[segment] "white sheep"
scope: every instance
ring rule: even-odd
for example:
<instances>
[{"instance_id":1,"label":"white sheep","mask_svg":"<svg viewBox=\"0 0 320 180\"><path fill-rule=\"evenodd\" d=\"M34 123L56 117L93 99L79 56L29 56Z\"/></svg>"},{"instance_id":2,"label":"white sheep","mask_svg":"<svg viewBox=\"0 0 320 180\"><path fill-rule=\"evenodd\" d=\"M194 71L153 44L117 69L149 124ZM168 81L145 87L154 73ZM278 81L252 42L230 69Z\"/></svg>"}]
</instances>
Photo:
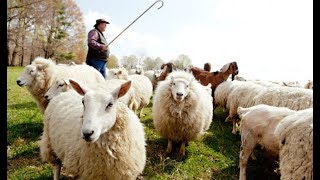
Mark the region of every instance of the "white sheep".
<instances>
[{"instance_id":1,"label":"white sheep","mask_svg":"<svg viewBox=\"0 0 320 180\"><path fill-rule=\"evenodd\" d=\"M279 124L275 130L275 134L279 137L278 141L280 146L279 159L279 166L282 180L289 179L298 179L313 180L313 108L309 108L307 109L298 111L294 114L283 119Z\"/></svg>"},{"instance_id":2,"label":"white sheep","mask_svg":"<svg viewBox=\"0 0 320 180\"><path fill-rule=\"evenodd\" d=\"M304 86L305 89L312 89L313 91L313 80L308 80L308 81Z\"/></svg>"},{"instance_id":3,"label":"white sheep","mask_svg":"<svg viewBox=\"0 0 320 180\"><path fill-rule=\"evenodd\" d=\"M155 90L157 84L157 80L156 79L160 76L161 70L151 70L144 72L143 76L144 75L149 78L152 83L153 86L153 90Z\"/></svg>"},{"instance_id":4,"label":"white sheep","mask_svg":"<svg viewBox=\"0 0 320 180\"><path fill-rule=\"evenodd\" d=\"M254 98L255 104L265 104L273 106L282 107L286 107L293 110L301 110L313 107L313 91L309 89L300 88L296 87L276 86L267 88L263 91L262 91Z\"/></svg>"},{"instance_id":5,"label":"white sheep","mask_svg":"<svg viewBox=\"0 0 320 180\"><path fill-rule=\"evenodd\" d=\"M239 176L240 180L246 180L246 171L248 160L250 156L253 152L255 148L258 144L261 145L263 150L271 157L277 158L279 154L279 147L278 138L275 134L275 130L280 121L284 118L297 112L284 107L276 107L262 104L246 108L238 107L237 111L239 116L241 120L240 130L241 138L241 149L239 159L240 157L239 167L240 165L240 174Z\"/></svg>"},{"instance_id":6,"label":"white sheep","mask_svg":"<svg viewBox=\"0 0 320 180\"><path fill-rule=\"evenodd\" d=\"M103 82L105 81L103 77L97 70L92 67L85 64L77 65L56 65L53 61L49 59L45 59L41 57L37 57L31 64L26 66L24 70L18 78L16 82L20 86L25 86L36 101L37 105L42 113L43 113L48 104L48 103L44 96L47 91L52 85L55 81L60 79L67 78L76 78L84 82L84 83L89 82Z\"/></svg>"},{"instance_id":7,"label":"white sheep","mask_svg":"<svg viewBox=\"0 0 320 180\"><path fill-rule=\"evenodd\" d=\"M54 165L54 179L58 179L62 163L67 174L75 176L81 179L136 179L139 174L143 171L146 161L146 153L144 131L143 126L140 122L137 116L122 103L116 100L127 92L130 87L131 82L129 81L116 88L110 88L108 83L99 83L95 91L70 79L70 83L79 94L68 91L60 94L51 100L44 114L44 129L40 144L40 154L43 161L53 163Z\"/></svg>"},{"instance_id":8,"label":"white sheep","mask_svg":"<svg viewBox=\"0 0 320 180\"><path fill-rule=\"evenodd\" d=\"M173 71L164 81L160 81L154 95L153 105L152 109L153 121L156 131L164 138L168 139L167 152L169 154L172 150L172 142L181 142L181 146L179 152L180 157L185 155L185 144L189 141L193 140L202 135L208 130L212 120L213 108L211 95L207 91L205 87L195 80L192 74L182 71Z\"/></svg>"},{"instance_id":9,"label":"white sheep","mask_svg":"<svg viewBox=\"0 0 320 180\"><path fill-rule=\"evenodd\" d=\"M238 119L237 116L237 108L241 106L242 107L250 107L255 105L256 104L254 100L254 99L258 94L266 89L266 87L247 81L239 81L237 82L242 84L237 86L229 93L226 106L228 110L229 108L229 114L227 118L226 117L226 121L232 121L233 125L233 129L231 133L236 134L236 123Z\"/></svg>"},{"instance_id":10,"label":"white sheep","mask_svg":"<svg viewBox=\"0 0 320 180\"><path fill-rule=\"evenodd\" d=\"M235 88L242 85L243 84L242 81L237 81L238 80L234 81L225 81L219 84L215 90L214 95L215 102L214 106L214 110L217 107L221 107L228 111L229 109L229 107L227 107L227 101L230 94L234 89Z\"/></svg>"},{"instance_id":11,"label":"white sheep","mask_svg":"<svg viewBox=\"0 0 320 180\"><path fill-rule=\"evenodd\" d=\"M142 66L140 65L136 65L135 68L130 69L128 72L129 75L137 74L142 75L144 74L144 71Z\"/></svg>"},{"instance_id":12,"label":"white sheep","mask_svg":"<svg viewBox=\"0 0 320 180\"><path fill-rule=\"evenodd\" d=\"M141 111L137 114L140 118L142 115L143 108L147 106L150 102L150 99L153 93L153 87L151 82L146 76L142 75L135 74L129 75L125 69L112 69L109 74L110 74L107 80L113 78L126 80L130 80L132 83L132 91L128 92L129 95L130 93L130 97L129 108L133 110L137 113L137 109Z\"/></svg>"}]
</instances>

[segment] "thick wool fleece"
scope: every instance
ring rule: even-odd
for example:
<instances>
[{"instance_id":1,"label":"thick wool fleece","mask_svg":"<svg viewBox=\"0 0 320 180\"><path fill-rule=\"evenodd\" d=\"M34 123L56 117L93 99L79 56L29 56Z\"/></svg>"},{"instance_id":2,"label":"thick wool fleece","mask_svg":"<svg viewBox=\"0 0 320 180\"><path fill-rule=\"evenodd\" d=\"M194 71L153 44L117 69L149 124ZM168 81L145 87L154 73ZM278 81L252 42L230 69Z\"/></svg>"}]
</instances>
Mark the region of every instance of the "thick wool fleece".
<instances>
[{"instance_id":1,"label":"thick wool fleece","mask_svg":"<svg viewBox=\"0 0 320 180\"><path fill-rule=\"evenodd\" d=\"M285 180L288 179L298 179L313 180L313 108L308 108L310 109L301 110L292 115L285 118L281 121L275 132L279 137L280 150L279 157L279 164L281 175L281 179Z\"/></svg>"},{"instance_id":2,"label":"thick wool fleece","mask_svg":"<svg viewBox=\"0 0 320 180\"><path fill-rule=\"evenodd\" d=\"M202 135L208 130L210 125L212 121L213 110L212 99L211 95L207 93L205 87L201 85L197 80L193 80L190 86L190 92L182 102L176 102L173 97L170 88L171 75L175 78L189 79L193 78L192 74L184 72L172 72L165 80L158 83L158 86L155 92L153 105L152 109L153 115L153 120L156 131L159 132L162 137L175 141L188 141L193 140Z\"/></svg>"},{"instance_id":3,"label":"thick wool fleece","mask_svg":"<svg viewBox=\"0 0 320 180\"><path fill-rule=\"evenodd\" d=\"M81 101L81 96L70 91L62 93L54 98L49 104L45 112L44 129L40 144L40 151L42 160L52 162L57 158L61 160L66 171L66 173L78 176L82 179L135 179L144 169L146 161L146 153L144 131L143 127L136 115L121 102L116 102L117 110L116 121L112 128L107 132L101 135L99 139L93 143L86 142L81 137L81 131L83 108Z\"/></svg>"}]
</instances>

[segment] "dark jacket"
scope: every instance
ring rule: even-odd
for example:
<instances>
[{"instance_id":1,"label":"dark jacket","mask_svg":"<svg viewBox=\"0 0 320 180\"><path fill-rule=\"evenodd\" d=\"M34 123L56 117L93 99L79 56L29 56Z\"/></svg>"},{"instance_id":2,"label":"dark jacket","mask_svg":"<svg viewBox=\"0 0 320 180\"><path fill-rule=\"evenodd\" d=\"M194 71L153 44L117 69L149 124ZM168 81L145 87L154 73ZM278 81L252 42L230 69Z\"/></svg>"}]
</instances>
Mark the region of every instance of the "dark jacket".
<instances>
[{"instance_id":1,"label":"dark jacket","mask_svg":"<svg viewBox=\"0 0 320 180\"><path fill-rule=\"evenodd\" d=\"M92 29L88 34L88 51L86 59L96 58L101 59L107 61L107 58L109 57L110 51L108 47L108 49L103 51L102 49L102 45L106 45L108 44L102 32L101 32L97 29Z\"/></svg>"}]
</instances>

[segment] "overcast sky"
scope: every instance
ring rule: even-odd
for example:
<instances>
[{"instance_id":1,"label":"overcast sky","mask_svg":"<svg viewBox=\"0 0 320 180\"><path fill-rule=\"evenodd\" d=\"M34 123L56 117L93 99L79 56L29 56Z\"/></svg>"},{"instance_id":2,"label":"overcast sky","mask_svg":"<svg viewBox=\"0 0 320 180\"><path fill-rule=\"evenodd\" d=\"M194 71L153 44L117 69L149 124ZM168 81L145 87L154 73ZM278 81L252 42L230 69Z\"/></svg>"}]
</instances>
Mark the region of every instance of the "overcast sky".
<instances>
[{"instance_id":1,"label":"overcast sky","mask_svg":"<svg viewBox=\"0 0 320 180\"><path fill-rule=\"evenodd\" d=\"M182 54L188 55L192 60L194 66L203 67L204 62L211 62L213 71L218 70L225 64L232 61L237 61L239 69L239 76L249 79L255 79L285 81L298 81L302 84L309 79L313 80L313 0L163 0L164 4L161 9L156 9L161 5L161 1L157 3L118 38L111 45L111 53L119 57L133 55L139 56L148 56L153 58L161 57L166 63ZM146 0L133 0L129 1L121 0L75 0L83 14L86 26L86 32L92 29L96 19L104 18L110 21L105 34L109 42L150 6L156 1Z\"/></svg>"}]
</instances>

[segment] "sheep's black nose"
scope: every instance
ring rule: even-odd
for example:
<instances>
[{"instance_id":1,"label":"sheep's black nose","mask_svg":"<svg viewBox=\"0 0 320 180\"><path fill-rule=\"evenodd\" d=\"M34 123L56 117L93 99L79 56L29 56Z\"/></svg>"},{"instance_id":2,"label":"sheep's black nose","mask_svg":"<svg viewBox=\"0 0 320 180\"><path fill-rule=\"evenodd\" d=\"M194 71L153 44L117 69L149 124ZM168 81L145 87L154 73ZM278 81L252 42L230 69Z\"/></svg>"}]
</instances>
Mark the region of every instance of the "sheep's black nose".
<instances>
[{"instance_id":1,"label":"sheep's black nose","mask_svg":"<svg viewBox=\"0 0 320 180\"><path fill-rule=\"evenodd\" d=\"M179 95L179 97L183 96L183 93L176 93L178 97Z\"/></svg>"},{"instance_id":2,"label":"sheep's black nose","mask_svg":"<svg viewBox=\"0 0 320 180\"><path fill-rule=\"evenodd\" d=\"M45 97L45 98L48 102L49 100L49 98L47 94Z\"/></svg>"},{"instance_id":3,"label":"sheep's black nose","mask_svg":"<svg viewBox=\"0 0 320 180\"><path fill-rule=\"evenodd\" d=\"M22 81L18 80L16 82L20 87L20 82Z\"/></svg>"},{"instance_id":4,"label":"sheep's black nose","mask_svg":"<svg viewBox=\"0 0 320 180\"><path fill-rule=\"evenodd\" d=\"M83 134L84 136L84 138L87 142L90 138L90 136L94 133L93 129L92 131L88 133L89 132L84 132Z\"/></svg>"}]
</instances>

